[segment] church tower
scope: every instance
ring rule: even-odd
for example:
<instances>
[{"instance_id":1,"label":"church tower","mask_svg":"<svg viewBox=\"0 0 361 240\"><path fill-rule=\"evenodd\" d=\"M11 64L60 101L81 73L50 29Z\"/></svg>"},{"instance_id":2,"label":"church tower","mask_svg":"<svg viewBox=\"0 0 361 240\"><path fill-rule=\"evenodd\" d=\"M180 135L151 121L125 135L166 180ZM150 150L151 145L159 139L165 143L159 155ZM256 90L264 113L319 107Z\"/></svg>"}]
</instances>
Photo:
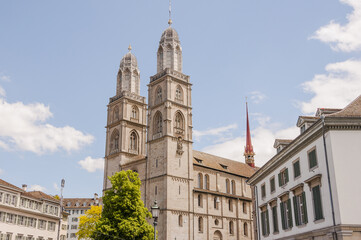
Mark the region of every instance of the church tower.
<instances>
[{"instance_id":1,"label":"church tower","mask_svg":"<svg viewBox=\"0 0 361 240\"><path fill-rule=\"evenodd\" d=\"M245 159L246 164L254 168L255 167L254 160L254 156L255 154L253 150L253 146L251 140L251 136L249 123L248 112L248 104L246 101L246 108L247 126L246 141L246 145L244 153Z\"/></svg>"},{"instance_id":2,"label":"church tower","mask_svg":"<svg viewBox=\"0 0 361 240\"><path fill-rule=\"evenodd\" d=\"M122 58L117 76L117 82L116 95L109 99L107 115L106 136L105 162L104 173L103 191L111 187L108 177L119 171L127 168L136 171L140 161L145 159L146 151L145 147L146 137L146 113L147 107L145 97L140 96L140 74L136 58L131 52L131 46L128 47L129 52Z\"/></svg>"},{"instance_id":3,"label":"church tower","mask_svg":"<svg viewBox=\"0 0 361 240\"><path fill-rule=\"evenodd\" d=\"M169 239L192 239L193 233L193 194L193 163L192 140L192 119L191 96L191 88L190 77L182 73L182 49L180 43L178 34L174 28L172 28L170 19L169 26L162 34L157 52L157 73L151 77L148 86L148 132L147 145L148 149L147 172L147 187L146 206L151 206L156 199L161 209L161 214L159 218L158 239L162 240ZM179 229L180 224L182 232L170 231L173 229Z\"/></svg>"}]
</instances>

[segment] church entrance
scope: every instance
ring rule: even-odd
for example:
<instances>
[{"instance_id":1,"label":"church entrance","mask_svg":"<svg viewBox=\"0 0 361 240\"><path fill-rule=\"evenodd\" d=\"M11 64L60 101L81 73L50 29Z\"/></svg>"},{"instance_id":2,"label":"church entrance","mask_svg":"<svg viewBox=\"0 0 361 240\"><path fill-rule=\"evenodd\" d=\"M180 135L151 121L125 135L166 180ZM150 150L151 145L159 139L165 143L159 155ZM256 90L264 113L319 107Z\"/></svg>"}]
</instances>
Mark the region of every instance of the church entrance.
<instances>
[{"instance_id":1,"label":"church entrance","mask_svg":"<svg viewBox=\"0 0 361 240\"><path fill-rule=\"evenodd\" d=\"M217 230L218 231L215 231L214 235L213 240L222 240L222 236L221 232Z\"/></svg>"}]
</instances>

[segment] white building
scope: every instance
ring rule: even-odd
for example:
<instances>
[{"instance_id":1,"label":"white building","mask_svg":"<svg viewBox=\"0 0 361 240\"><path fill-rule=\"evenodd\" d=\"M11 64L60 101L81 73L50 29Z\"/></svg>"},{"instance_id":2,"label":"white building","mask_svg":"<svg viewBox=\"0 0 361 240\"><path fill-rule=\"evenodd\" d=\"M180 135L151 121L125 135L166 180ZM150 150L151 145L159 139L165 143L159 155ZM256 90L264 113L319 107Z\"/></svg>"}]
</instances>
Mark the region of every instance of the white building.
<instances>
[{"instance_id":1,"label":"white building","mask_svg":"<svg viewBox=\"0 0 361 240\"><path fill-rule=\"evenodd\" d=\"M276 139L274 147L277 148L277 154L250 178L249 183L255 187L255 196L256 202L258 235L259 239L335 239L339 240L348 239L361 239L361 209L360 205L361 195L360 179L361 159L361 96L343 109L318 109L314 117L300 116L297 123L300 128L300 135L292 140L286 140Z\"/></svg>"},{"instance_id":2,"label":"white building","mask_svg":"<svg viewBox=\"0 0 361 240\"><path fill-rule=\"evenodd\" d=\"M1 179L0 180L0 240L57 240L59 224L61 224L60 235L60 240L65 240L66 232L66 220L67 214L62 215L60 212L60 201L40 191L36 191L26 192L26 185L23 185L23 189L15 186ZM60 223L59 221L61 216L63 216Z\"/></svg>"},{"instance_id":3,"label":"white building","mask_svg":"<svg viewBox=\"0 0 361 240\"><path fill-rule=\"evenodd\" d=\"M78 232L79 222L79 220L80 216L84 215L86 211L90 209L92 205L93 206L97 206L102 205L102 203L101 198L98 198L98 194L94 193L94 198L64 198L63 201L65 211L69 214L68 219L67 234L67 238L68 240L72 240L77 239L76 233Z\"/></svg>"}]
</instances>

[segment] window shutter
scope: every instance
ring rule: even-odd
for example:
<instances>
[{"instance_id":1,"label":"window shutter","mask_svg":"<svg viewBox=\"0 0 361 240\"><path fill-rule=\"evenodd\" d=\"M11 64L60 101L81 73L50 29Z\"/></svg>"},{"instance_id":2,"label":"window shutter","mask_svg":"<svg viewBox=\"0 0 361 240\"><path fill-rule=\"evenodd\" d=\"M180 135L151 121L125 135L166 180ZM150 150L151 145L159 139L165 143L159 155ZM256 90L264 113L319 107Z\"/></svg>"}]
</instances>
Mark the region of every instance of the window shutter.
<instances>
[{"instance_id":1,"label":"window shutter","mask_svg":"<svg viewBox=\"0 0 361 240\"><path fill-rule=\"evenodd\" d=\"M295 218L295 222L296 226L300 225L299 220L299 216L298 212L299 214L297 200L296 196L293 197L294 212Z\"/></svg>"},{"instance_id":2,"label":"window shutter","mask_svg":"<svg viewBox=\"0 0 361 240\"><path fill-rule=\"evenodd\" d=\"M305 192L302 193L303 209L304 219L304 223L308 223L307 208L305 193Z\"/></svg>"},{"instance_id":3,"label":"window shutter","mask_svg":"<svg viewBox=\"0 0 361 240\"><path fill-rule=\"evenodd\" d=\"M289 181L288 168L286 168L285 171L285 183L287 183Z\"/></svg>"},{"instance_id":4,"label":"window shutter","mask_svg":"<svg viewBox=\"0 0 361 240\"><path fill-rule=\"evenodd\" d=\"M265 219L264 212L261 212L261 216L262 230L262 234L264 237L265 233Z\"/></svg>"},{"instance_id":5,"label":"window shutter","mask_svg":"<svg viewBox=\"0 0 361 240\"><path fill-rule=\"evenodd\" d=\"M293 226L292 215L291 200L292 199L288 199L287 204L288 212L289 228L292 228Z\"/></svg>"},{"instance_id":6,"label":"window shutter","mask_svg":"<svg viewBox=\"0 0 361 240\"><path fill-rule=\"evenodd\" d=\"M284 203L282 202L280 203L281 215L282 229L285 229L285 217L284 219L285 214Z\"/></svg>"},{"instance_id":7,"label":"window shutter","mask_svg":"<svg viewBox=\"0 0 361 240\"><path fill-rule=\"evenodd\" d=\"M312 189L313 193L314 200L315 216L315 220L318 220L323 218L322 207L320 195L320 188L321 187L317 186Z\"/></svg>"},{"instance_id":8,"label":"window shutter","mask_svg":"<svg viewBox=\"0 0 361 240\"><path fill-rule=\"evenodd\" d=\"M281 173L279 173L278 176L279 186L282 186L281 181Z\"/></svg>"},{"instance_id":9,"label":"window shutter","mask_svg":"<svg viewBox=\"0 0 361 240\"><path fill-rule=\"evenodd\" d=\"M270 232L269 219L269 214L267 209L266 212L266 223L267 221L266 228L267 226L266 232L267 236Z\"/></svg>"}]
</instances>

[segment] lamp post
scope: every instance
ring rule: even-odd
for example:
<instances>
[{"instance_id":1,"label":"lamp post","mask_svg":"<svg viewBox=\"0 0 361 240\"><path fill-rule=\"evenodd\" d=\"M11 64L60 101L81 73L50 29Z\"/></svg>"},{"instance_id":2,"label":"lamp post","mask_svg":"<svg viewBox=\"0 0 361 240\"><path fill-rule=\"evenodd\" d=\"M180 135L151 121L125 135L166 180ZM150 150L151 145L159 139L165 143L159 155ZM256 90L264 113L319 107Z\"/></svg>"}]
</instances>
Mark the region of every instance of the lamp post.
<instances>
[{"instance_id":1,"label":"lamp post","mask_svg":"<svg viewBox=\"0 0 361 240\"><path fill-rule=\"evenodd\" d=\"M158 206L157 207L157 202L155 199L154 204L151 208L151 212L154 219L154 240L156 240L156 234L157 218L158 220L160 210Z\"/></svg>"},{"instance_id":2,"label":"lamp post","mask_svg":"<svg viewBox=\"0 0 361 240\"><path fill-rule=\"evenodd\" d=\"M63 189L65 185L65 181L63 178L61 181L61 188L60 203L60 215L59 222L58 231L57 240L60 240L60 233L61 223L63 208Z\"/></svg>"}]
</instances>

